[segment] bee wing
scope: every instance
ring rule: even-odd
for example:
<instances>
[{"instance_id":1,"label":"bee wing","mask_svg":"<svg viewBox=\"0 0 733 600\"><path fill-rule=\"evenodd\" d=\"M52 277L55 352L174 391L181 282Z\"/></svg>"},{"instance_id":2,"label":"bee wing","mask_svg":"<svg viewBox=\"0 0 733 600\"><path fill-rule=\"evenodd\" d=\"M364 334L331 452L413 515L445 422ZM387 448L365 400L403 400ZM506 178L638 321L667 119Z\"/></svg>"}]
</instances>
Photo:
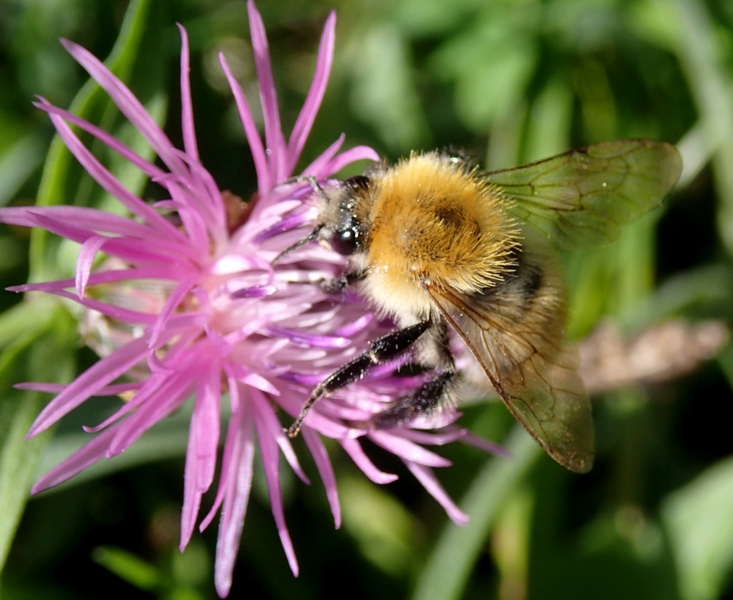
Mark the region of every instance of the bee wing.
<instances>
[{"instance_id":1,"label":"bee wing","mask_svg":"<svg viewBox=\"0 0 733 600\"><path fill-rule=\"evenodd\" d=\"M591 469L594 456L594 434L590 401L577 371L577 354L574 348L562 346L564 337L561 316L555 313L550 320L520 318L515 308L507 303L483 303L472 298L468 301L454 292L428 287L429 292L442 314L464 341L513 415L553 459L571 471L585 473Z\"/></svg>"},{"instance_id":2,"label":"bee wing","mask_svg":"<svg viewBox=\"0 0 733 600\"><path fill-rule=\"evenodd\" d=\"M514 205L510 210L520 223L526 223L536 228L560 247L569 248L608 242L618 237L621 225L632 222L659 205L678 180L682 170L682 160L676 148L667 143L641 139L606 142L571 151L549 159L527 165L486 174L486 179L501 188L506 196L514 200Z\"/></svg>"}]
</instances>

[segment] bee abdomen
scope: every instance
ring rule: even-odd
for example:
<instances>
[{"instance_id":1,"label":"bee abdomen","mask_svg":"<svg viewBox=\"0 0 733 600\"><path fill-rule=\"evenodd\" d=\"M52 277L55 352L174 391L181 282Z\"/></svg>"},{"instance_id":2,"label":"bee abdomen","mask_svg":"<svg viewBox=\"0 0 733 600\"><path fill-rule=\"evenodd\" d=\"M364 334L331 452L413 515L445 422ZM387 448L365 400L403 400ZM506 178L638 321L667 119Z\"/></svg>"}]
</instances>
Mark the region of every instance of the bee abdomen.
<instances>
[{"instance_id":1,"label":"bee abdomen","mask_svg":"<svg viewBox=\"0 0 733 600\"><path fill-rule=\"evenodd\" d=\"M502 280L495 285L486 286L476 292L473 296L484 302L500 302L516 304L518 308L527 308L535 302L545 286L546 270L539 260L526 254L520 246L512 253L515 266L506 272Z\"/></svg>"}]
</instances>

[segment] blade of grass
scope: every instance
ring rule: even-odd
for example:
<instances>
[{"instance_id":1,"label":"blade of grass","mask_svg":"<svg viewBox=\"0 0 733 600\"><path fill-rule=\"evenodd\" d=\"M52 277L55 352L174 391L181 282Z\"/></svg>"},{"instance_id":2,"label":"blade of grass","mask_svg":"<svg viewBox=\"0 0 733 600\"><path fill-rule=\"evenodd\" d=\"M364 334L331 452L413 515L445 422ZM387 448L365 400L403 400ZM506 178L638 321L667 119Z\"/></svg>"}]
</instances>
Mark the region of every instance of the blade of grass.
<instances>
[{"instance_id":1,"label":"blade of grass","mask_svg":"<svg viewBox=\"0 0 733 600\"><path fill-rule=\"evenodd\" d=\"M689 83L689 88L696 102L704 128L708 146L713 152L713 162L716 185L721 202L718 217L719 229L729 252L733 252L733 170L729 169L733 161L733 93L724 66L726 51L720 42L723 38L715 30L704 3L698 0L677 0L673 3L678 21L678 34L676 38L676 51Z\"/></svg>"},{"instance_id":2,"label":"blade of grass","mask_svg":"<svg viewBox=\"0 0 733 600\"><path fill-rule=\"evenodd\" d=\"M542 453L538 445L518 424L511 433L505 445L513 458L493 457L475 479L460 505L461 509L471 516L471 521L464 527L448 524L439 539L419 578L413 600L448 600L461 598L472 568L476 562L491 528L505 500L521 481Z\"/></svg>"},{"instance_id":3,"label":"blade of grass","mask_svg":"<svg viewBox=\"0 0 733 600\"><path fill-rule=\"evenodd\" d=\"M0 516L0 573L3 567L27 500L32 480L42 453L51 438L48 431L27 442L24 437L47 397L33 392L18 393L10 387L22 375L33 381L68 381L74 372L76 331L66 310L59 304L44 307L41 302L35 300L23 304L2 320L0 332L11 333L21 322L25 324L22 334L16 338L5 336L6 346L0 358L0 382L4 388L0 408ZM139 51L150 0L133 0L129 5L121 31L107 65L123 77L130 71ZM56 136L47 155L37 201L40 206L61 202L62 190L71 164L70 154ZM47 254L48 232L37 230L32 233L30 253L30 279L34 282L49 276L48 266L55 263ZM72 110L83 117L103 91L91 80L82 88L72 105Z\"/></svg>"},{"instance_id":4,"label":"blade of grass","mask_svg":"<svg viewBox=\"0 0 733 600\"><path fill-rule=\"evenodd\" d=\"M129 6L120 33L111 53L105 64L111 71L124 82L129 75L139 51L144 32L150 4L150 0L133 0ZM57 134L52 141L44 166L36 201L39 206L59 204L65 200L62 192L72 161L72 156ZM55 263L48 258L47 242L50 236L45 230L37 229L32 232L30 250L30 281L39 281L51 279L54 275L48 273L49 266ZM71 104L70 111L83 118L87 118L93 107L106 98L106 93L91 78L81 89Z\"/></svg>"},{"instance_id":5,"label":"blade of grass","mask_svg":"<svg viewBox=\"0 0 733 600\"><path fill-rule=\"evenodd\" d=\"M75 324L63 307L52 301L44 299L40 302L25 302L4 314L0 330L8 329L3 325L10 320L28 324L25 332L6 347L0 355L0 389L2 393L0 404L0 525L0 573L4 565L17 527L27 500L37 464L52 435L48 431L27 441L25 436L38 413L46 403L47 395L34 392L22 392L12 389L12 384L25 377L41 381L69 380L73 373L75 358L74 346L76 339Z\"/></svg>"}]
</instances>

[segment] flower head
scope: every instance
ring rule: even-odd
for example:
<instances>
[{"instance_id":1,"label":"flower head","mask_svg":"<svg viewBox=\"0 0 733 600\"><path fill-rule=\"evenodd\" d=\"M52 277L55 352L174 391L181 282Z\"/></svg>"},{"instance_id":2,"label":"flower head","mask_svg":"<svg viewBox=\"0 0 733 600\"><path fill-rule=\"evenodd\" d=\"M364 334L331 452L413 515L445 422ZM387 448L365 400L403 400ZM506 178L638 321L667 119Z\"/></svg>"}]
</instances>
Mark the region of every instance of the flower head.
<instances>
[{"instance_id":1,"label":"flower head","mask_svg":"<svg viewBox=\"0 0 733 600\"><path fill-rule=\"evenodd\" d=\"M120 454L156 423L194 396L185 469L181 548L185 548L197 523L202 496L214 483L220 444L223 440L216 499L199 526L203 530L221 512L215 579L220 596L228 593L252 481L255 444L259 447L277 528L291 568L297 575L298 567L284 518L278 475L281 454L302 480L308 481L277 415L281 411L296 416L313 387L368 346L368 341L387 331L389 324L380 321L358 296L335 302L315 283L339 276L344 258L316 244L304 246L273 267L273 259L312 229L317 199L309 185L291 179L323 96L333 58L335 15L330 14L322 37L312 86L289 139L282 132L264 27L252 1L248 7L265 127L264 140L260 137L246 99L222 56L220 61L231 86L256 167L258 192L246 207L232 194L222 191L199 161L188 78L189 61L186 31L182 28L181 82L183 150L175 148L132 93L86 50L66 40L64 46L108 94L154 149L162 167L146 160L103 130L40 98L37 106L48 113L64 143L93 178L129 210L129 218L89 208L62 206L1 209L0 221L30 227L41 227L80 244L75 279L16 286L14 291L44 291L76 302L95 319L89 339L102 358L69 385L23 384L28 387L57 393L32 426L29 436L41 432L92 396L120 394L130 397L111 418L87 430L94 435L88 444L36 482L34 493L56 485L100 459ZM361 446L366 439L397 455L458 523L466 519L444 492L429 468L450 463L422 446L461 438L462 430L446 428L434 432L407 427L377 431L352 426L367 420L414 387L417 379L393 376L394 364L371 371L363 380L319 401L304 423L302 434L324 483L337 526L341 522L334 473L320 436L335 438L365 474L379 484L397 479L374 466ZM166 192L167 199L151 205L127 190L92 154L75 134L72 125L86 131L137 167ZM362 146L341 153L343 135L300 173L326 183L345 165L361 159L379 160L374 151ZM222 402L231 410L226 433L219 430ZM114 330L114 335L100 336L100 321ZM107 258L95 267L100 252Z\"/></svg>"}]
</instances>

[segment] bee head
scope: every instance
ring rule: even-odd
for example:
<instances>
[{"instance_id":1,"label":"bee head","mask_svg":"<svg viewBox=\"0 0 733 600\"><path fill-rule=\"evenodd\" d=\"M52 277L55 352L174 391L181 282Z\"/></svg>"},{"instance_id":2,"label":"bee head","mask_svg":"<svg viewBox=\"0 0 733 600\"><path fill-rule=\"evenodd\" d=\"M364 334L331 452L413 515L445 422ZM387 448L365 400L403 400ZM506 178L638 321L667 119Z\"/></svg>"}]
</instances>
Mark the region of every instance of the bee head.
<instances>
[{"instance_id":1,"label":"bee head","mask_svg":"<svg viewBox=\"0 0 733 600\"><path fill-rule=\"evenodd\" d=\"M312 241L318 241L325 245L342 256L349 256L359 251L363 246L366 236L365 228L356 213L359 197L369 188L370 182L369 176L357 175L345 180L334 189L323 189L316 182L311 182L315 191L324 201L319 223L308 236L300 240L280 253L272 262L275 263L294 250Z\"/></svg>"},{"instance_id":2,"label":"bee head","mask_svg":"<svg viewBox=\"0 0 733 600\"><path fill-rule=\"evenodd\" d=\"M336 252L344 256L350 256L359 250L363 245L365 234L363 225L356 214L357 196L369 188L369 177L358 175L345 180L341 187L338 201L334 202L336 210L331 212L329 223L324 226L320 233L319 238L323 240Z\"/></svg>"}]
</instances>

